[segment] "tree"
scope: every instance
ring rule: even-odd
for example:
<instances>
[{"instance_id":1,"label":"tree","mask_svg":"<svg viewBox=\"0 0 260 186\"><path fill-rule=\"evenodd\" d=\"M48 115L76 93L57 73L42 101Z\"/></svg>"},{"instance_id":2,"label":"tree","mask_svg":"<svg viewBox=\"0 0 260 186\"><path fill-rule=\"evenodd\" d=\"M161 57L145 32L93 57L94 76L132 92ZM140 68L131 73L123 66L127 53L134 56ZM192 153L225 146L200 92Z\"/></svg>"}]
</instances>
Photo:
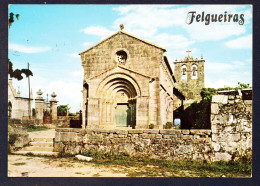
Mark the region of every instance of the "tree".
<instances>
[{"instance_id":1,"label":"tree","mask_svg":"<svg viewBox=\"0 0 260 186\"><path fill-rule=\"evenodd\" d=\"M60 116L66 116L69 111L70 110L69 105L59 105L57 108L57 115Z\"/></svg>"},{"instance_id":2,"label":"tree","mask_svg":"<svg viewBox=\"0 0 260 186\"><path fill-rule=\"evenodd\" d=\"M12 11L9 15L8 23L9 29L11 26L14 21L14 14ZM15 14L16 19L18 20L20 16L19 14Z\"/></svg>"},{"instance_id":3,"label":"tree","mask_svg":"<svg viewBox=\"0 0 260 186\"><path fill-rule=\"evenodd\" d=\"M238 82L239 87L243 89L244 88L252 88L249 83L247 84L243 84L245 83Z\"/></svg>"},{"instance_id":4,"label":"tree","mask_svg":"<svg viewBox=\"0 0 260 186\"><path fill-rule=\"evenodd\" d=\"M33 76L33 73L28 69L17 69L13 70L13 64L10 60L9 58L8 60L8 73L12 79L13 78L14 78L18 80L22 80L23 78L22 74L24 74L27 76L25 77ZM8 24L9 28L10 28L15 19L14 20L14 15L18 21L20 15L18 14L14 14L12 11L9 15Z\"/></svg>"}]
</instances>

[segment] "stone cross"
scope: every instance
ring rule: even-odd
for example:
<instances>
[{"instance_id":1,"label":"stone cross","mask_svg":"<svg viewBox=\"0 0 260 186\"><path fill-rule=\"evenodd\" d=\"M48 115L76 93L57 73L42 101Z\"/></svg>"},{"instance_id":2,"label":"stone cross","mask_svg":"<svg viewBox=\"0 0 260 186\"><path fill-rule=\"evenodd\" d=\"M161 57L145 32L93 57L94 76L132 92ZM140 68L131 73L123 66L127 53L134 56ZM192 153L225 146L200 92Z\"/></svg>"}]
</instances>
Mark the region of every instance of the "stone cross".
<instances>
[{"instance_id":1,"label":"stone cross","mask_svg":"<svg viewBox=\"0 0 260 186\"><path fill-rule=\"evenodd\" d=\"M188 53L188 57L190 57L190 54L189 56L190 52L193 52L190 50L185 51Z\"/></svg>"},{"instance_id":2,"label":"stone cross","mask_svg":"<svg viewBox=\"0 0 260 186\"><path fill-rule=\"evenodd\" d=\"M122 24L120 24L120 30L123 30L124 29L124 25Z\"/></svg>"}]
</instances>

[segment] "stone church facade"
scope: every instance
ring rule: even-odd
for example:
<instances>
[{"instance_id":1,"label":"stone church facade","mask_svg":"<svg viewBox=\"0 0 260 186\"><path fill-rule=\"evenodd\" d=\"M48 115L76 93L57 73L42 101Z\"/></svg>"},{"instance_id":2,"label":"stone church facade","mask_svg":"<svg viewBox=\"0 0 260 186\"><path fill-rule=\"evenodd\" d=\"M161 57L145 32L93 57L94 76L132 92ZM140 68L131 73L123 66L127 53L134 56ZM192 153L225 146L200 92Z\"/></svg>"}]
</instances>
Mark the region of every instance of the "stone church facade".
<instances>
[{"instance_id":1,"label":"stone church facade","mask_svg":"<svg viewBox=\"0 0 260 186\"><path fill-rule=\"evenodd\" d=\"M83 111L82 115L83 119L82 128L102 129L129 128L141 129L149 128L149 124L154 124L156 128L162 129L166 122L173 122L173 89L175 81L171 67L166 56L163 55L166 49L125 32L121 30L86 50L80 53L83 69L84 67L83 96Z\"/></svg>"}]
</instances>

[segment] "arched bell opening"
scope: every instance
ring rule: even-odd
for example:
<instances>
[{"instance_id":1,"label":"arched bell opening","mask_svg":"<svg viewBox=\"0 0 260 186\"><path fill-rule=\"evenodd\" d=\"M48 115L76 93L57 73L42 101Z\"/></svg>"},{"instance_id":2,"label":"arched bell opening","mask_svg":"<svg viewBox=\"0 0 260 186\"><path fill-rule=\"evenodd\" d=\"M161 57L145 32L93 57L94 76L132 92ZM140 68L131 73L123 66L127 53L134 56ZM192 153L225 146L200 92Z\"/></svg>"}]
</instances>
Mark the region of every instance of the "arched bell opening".
<instances>
[{"instance_id":1,"label":"arched bell opening","mask_svg":"<svg viewBox=\"0 0 260 186\"><path fill-rule=\"evenodd\" d=\"M136 122L136 102L137 92L133 84L129 81L123 78L116 78L107 82L103 87L101 94L100 94L103 101L102 102L102 112L101 116L102 120L102 124L105 123L109 124L109 123L115 127L128 127L135 128Z\"/></svg>"}]
</instances>

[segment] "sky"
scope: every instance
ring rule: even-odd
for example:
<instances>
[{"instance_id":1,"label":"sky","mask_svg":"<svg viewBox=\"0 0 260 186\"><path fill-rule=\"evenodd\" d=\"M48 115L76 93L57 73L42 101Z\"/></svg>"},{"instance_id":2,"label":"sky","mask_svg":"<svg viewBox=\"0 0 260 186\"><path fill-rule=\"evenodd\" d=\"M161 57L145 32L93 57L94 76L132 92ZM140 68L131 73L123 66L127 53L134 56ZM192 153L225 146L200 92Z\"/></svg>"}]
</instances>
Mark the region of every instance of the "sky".
<instances>
[{"instance_id":1,"label":"sky","mask_svg":"<svg viewBox=\"0 0 260 186\"><path fill-rule=\"evenodd\" d=\"M41 88L44 98L49 100L53 91L57 94L58 105L64 105L69 104L71 113L81 110L82 104L83 67L81 65L81 60L78 54L118 31L120 24L124 24L124 31L161 46L167 50L164 55L168 57L171 67L174 69L173 61L177 58L179 60L187 56L187 50L191 50L190 56L200 59L202 55L205 60L205 87L218 88L228 86L236 87L239 82L252 84L252 5L16 5L9 5L9 12L16 14L20 14L19 20L16 20L9 29L8 49L8 57L13 63L13 69L27 68L28 62L33 75L30 80L34 98L37 96L36 92ZM232 20L229 22L211 22L207 25L200 20L198 23L195 18L191 24L186 24L189 20L189 11L196 11L196 15L217 14L237 14L239 19L241 14L244 14L244 24L242 25ZM28 97L28 81L26 77L22 81L13 80L13 84L16 89L20 88L22 97Z\"/></svg>"}]
</instances>

